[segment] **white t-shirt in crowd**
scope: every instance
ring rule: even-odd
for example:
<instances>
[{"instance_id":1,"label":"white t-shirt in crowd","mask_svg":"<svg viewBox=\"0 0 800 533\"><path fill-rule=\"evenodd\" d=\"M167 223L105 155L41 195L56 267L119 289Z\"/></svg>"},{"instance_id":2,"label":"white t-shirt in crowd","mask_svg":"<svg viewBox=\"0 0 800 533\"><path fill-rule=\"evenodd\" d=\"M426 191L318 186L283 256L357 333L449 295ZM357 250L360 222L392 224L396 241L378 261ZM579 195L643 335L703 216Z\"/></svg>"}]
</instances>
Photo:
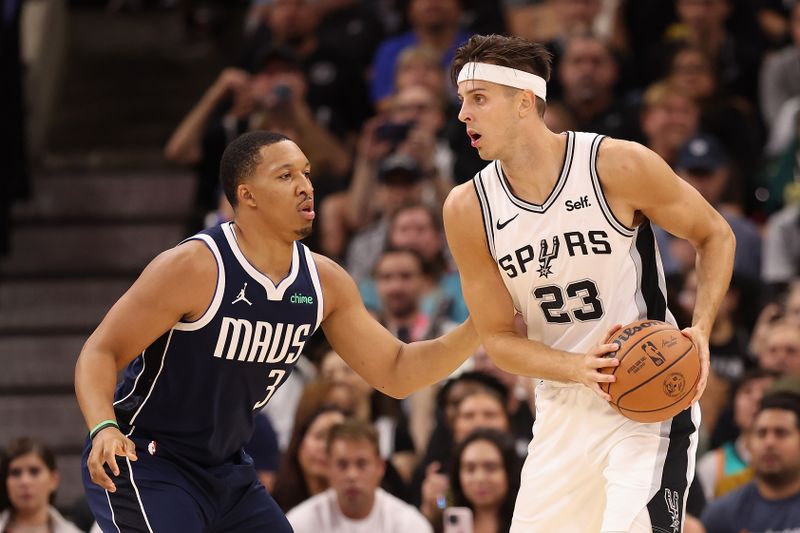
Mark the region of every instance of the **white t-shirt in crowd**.
<instances>
[{"instance_id":1,"label":"white t-shirt in crowd","mask_svg":"<svg viewBox=\"0 0 800 533\"><path fill-rule=\"evenodd\" d=\"M375 504L369 515L362 520L352 520L343 515L338 505L335 489L329 489L307 500L288 512L287 517L296 533L406 533L410 531L416 533L432 533L432 527L422 514L415 508L383 490L376 488Z\"/></svg>"}]
</instances>

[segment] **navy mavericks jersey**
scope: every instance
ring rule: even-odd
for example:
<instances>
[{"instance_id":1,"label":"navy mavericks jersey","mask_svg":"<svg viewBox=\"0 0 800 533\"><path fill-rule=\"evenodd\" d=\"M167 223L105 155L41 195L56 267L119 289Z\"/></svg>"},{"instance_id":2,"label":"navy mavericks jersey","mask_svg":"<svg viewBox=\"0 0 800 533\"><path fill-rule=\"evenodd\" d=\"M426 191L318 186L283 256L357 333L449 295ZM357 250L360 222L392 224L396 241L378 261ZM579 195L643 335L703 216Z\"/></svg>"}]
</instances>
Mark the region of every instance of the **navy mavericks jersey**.
<instances>
[{"instance_id":1,"label":"navy mavericks jersey","mask_svg":"<svg viewBox=\"0 0 800 533\"><path fill-rule=\"evenodd\" d=\"M117 419L124 428L167 447L170 451L204 465L220 464L239 451L252 434L254 413L266 404L280 385L286 381L307 340L320 324L323 310L323 296L318 273L310 251L299 242L295 242L290 273L276 285L249 263L240 250L232 223L225 223L189 238L203 241L213 253L218 267L218 280L212 301L201 318L193 322L179 322L130 363L116 391L114 405Z\"/></svg>"}]
</instances>

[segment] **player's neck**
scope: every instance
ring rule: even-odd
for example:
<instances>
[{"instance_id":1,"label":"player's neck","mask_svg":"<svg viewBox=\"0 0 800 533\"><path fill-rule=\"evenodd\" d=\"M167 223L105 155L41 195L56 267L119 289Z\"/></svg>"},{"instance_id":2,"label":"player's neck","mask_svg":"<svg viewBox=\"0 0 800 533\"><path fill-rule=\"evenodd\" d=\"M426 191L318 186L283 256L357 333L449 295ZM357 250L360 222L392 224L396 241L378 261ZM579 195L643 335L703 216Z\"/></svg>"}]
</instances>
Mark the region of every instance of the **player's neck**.
<instances>
[{"instance_id":1,"label":"player's neck","mask_svg":"<svg viewBox=\"0 0 800 533\"><path fill-rule=\"evenodd\" d=\"M547 198L555 185L562 170L567 141L566 135L556 134L547 129L543 122L539 121L530 126L527 131L518 136L500 160L503 171L508 180L515 195L531 203L540 204Z\"/></svg>"},{"instance_id":2,"label":"player's neck","mask_svg":"<svg viewBox=\"0 0 800 533\"><path fill-rule=\"evenodd\" d=\"M238 217L233 226L238 245L246 259L259 271L275 282L283 280L290 271L293 254L294 241L284 239L265 228L259 228L257 223L253 221L243 221Z\"/></svg>"}]
</instances>

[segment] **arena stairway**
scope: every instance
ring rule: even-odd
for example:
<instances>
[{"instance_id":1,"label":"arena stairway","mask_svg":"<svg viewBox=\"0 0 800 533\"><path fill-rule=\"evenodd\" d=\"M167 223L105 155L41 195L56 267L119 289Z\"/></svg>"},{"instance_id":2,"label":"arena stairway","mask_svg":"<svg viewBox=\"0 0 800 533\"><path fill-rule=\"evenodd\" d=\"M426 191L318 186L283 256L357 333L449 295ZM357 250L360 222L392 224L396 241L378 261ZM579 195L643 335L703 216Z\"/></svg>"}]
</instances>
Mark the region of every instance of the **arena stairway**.
<instances>
[{"instance_id":1,"label":"arena stairway","mask_svg":"<svg viewBox=\"0 0 800 533\"><path fill-rule=\"evenodd\" d=\"M67 510L83 491L80 479L80 455L87 432L73 392L73 367L84 340L153 256L183 239L189 230L195 184L192 172L167 165L160 154L168 135L222 68L224 52L218 41L187 42L177 11L153 8L135 12L111 13L104 4L82 5L69 9L66 63L46 149L33 163L33 197L13 208L12 253L0 262L0 447L15 437L26 435L42 439L56 449L62 478L56 505Z\"/></svg>"}]
</instances>

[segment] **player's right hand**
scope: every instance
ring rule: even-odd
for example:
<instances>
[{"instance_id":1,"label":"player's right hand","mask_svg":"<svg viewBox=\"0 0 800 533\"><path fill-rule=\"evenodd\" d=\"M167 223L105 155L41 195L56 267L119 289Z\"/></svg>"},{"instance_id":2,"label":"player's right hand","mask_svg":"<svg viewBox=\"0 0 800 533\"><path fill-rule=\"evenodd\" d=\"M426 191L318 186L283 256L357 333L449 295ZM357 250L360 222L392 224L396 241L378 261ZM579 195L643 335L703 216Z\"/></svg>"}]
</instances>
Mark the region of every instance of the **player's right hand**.
<instances>
[{"instance_id":1,"label":"player's right hand","mask_svg":"<svg viewBox=\"0 0 800 533\"><path fill-rule=\"evenodd\" d=\"M597 345L584 355L578 363L575 375L575 381L581 383L589 388L605 401L610 401L611 397L601 389L600 383L612 383L617 379L612 375L601 372L600 369L604 368L615 367L619 365L619 360L615 357L609 357L607 354L615 352L619 349L619 344L606 342L621 328L621 324L617 324L612 327L604 337Z\"/></svg>"},{"instance_id":2,"label":"player's right hand","mask_svg":"<svg viewBox=\"0 0 800 533\"><path fill-rule=\"evenodd\" d=\"M133 461L137 460L135 444L121 433L119 429L112 426L99 432L92 441L92 447L87 461L87 465L91 480L96 484L112 493L116 491L115 485L104 469L106 463L114 476L118 476L120 472L116 457L121 456Z\"/></svg>"}]
</instances>

